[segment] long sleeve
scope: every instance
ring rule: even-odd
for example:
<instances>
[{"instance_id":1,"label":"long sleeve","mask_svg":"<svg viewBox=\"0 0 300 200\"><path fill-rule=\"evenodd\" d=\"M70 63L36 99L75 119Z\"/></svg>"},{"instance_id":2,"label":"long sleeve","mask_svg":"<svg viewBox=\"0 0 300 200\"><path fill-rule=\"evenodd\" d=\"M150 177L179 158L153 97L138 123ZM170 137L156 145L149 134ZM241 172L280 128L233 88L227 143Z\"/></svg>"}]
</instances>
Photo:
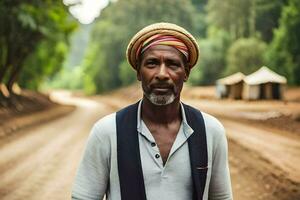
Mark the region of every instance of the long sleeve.
<instances>
[{"instance_id":1,"label":"long sleeve","mask_svg":"<svg viewBox=\"0 0 300 200\"><path fill-rule=\"evenodd\" d=\"M108 183L109 175L109 158L110 152L109 143L105 137L99 137L99 132L103 131L94 126L91 132L86 145L83 157L79 166L75 179L72 192L72 200L102 200L106 192Z\"/></svg>"},{"instance_id":2,"label":"long sleeve","mask_svg":"<svg viewBox=\"0 0 300 200\"><path fill-rule=\"evenodd\" d=\"M215 148L214 147L213 157L212 170L211 175L211 179L209 189L209 199L212 200L229 200L233 199L232 194L230 175L229 169L228 158L228 153L227 142L225 134L225 131L221 131L224 133L218 135Z\"/></svg>"}]
</instances>

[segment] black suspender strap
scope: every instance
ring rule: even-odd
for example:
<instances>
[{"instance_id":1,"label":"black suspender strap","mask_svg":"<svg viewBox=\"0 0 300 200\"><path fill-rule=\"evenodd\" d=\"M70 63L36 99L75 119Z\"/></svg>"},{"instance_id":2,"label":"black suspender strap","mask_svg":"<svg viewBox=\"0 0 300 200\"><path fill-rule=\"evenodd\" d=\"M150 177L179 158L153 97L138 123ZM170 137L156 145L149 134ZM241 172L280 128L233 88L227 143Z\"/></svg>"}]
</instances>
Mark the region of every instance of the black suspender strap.
<instances>
[{"instance_id":1,"label":"black suspender strap","mask_svg":"<svg viewBox=\"0 0 300 200\"><path fill-rule=\"evenodd\" d=\"M139 145L138 135L137 128L137 113L138 103L120 110L116 113L117 135L117 150L118 168L121 191L121 200L146 200L146 196L144 184L143 174L141 164Z\"/></svg>"},{"instance_id":2,"label":"black suspender strap","mask_svg":"<svg viewBox=\"0 0 300 200\"><path fill-rule=\"evenodd\" d=\"M117 150L118 168L120 184L121 198L123 200L146 200L146 195L142 168L141 163L139 144L137 128L137 116L138 102L121 110L116 113L117 143ZM202 200L205 187L207 172L207 147L205 127L204 121L201 112L191 107L184 104L185 113L189 125L193 128L194 132L189 138L188 141L190 158L193 181L193 200Z\"/></svg>"},{"instance_id":3,"label":"black suspender strap","mask_svg":"<svg viewBox=\"0 0 300 200\"><path fill-rule=\"evenodd\" d=\"M188 139L191 168L193 180L194 189L193 200L202 200L204 192L207 174L208 166L207 145L205 125L203 117L201 112L187 105L183 104L185 111L187 121L194 131L194 132Z\"/></svg>"}]
</instances>

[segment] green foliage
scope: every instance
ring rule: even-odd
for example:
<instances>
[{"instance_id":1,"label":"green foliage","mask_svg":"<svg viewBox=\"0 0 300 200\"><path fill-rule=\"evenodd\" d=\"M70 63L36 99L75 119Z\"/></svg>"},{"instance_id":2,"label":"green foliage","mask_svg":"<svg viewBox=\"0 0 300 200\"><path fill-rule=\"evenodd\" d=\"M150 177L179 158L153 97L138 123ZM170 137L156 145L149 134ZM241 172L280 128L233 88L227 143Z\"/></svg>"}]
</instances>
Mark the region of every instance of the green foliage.
<instances>
[{"instance_id":1,"label":"green foliage","mask_svg":"<svg viewBox=\"0 0 300 200\"><path fill-rule=\"evenodd\" d=\"M57 73L55 77L51 78L46 82L43 83L42 86L45 89L51 88L54 89L59 89L64 88L72 90L79 90L83 88L84 82L83 84L84 76L83 77L84 73L83 74L82 69L80 66L76 66L71 69L69 68L65 68Z\"/></svg>"},{"instance_id":2,"label":"green foliage","mask_svg":"<svg viewBox=\"0 0 300 200\"><path fill-rule=\"evenodd\" d=\"M42 85L42 89L57 88L62 88L72 90L85 90L89 94L95 92L95 88L93 83L91 77L87 76L82 65L82 60L84 59L84 55L88 43L90 32L92 25L80 25L77 30L73 32L70 38L70 46L69 51L65 52L64 57L67 57L63 61L63 66L61 71L57 70L50 74L51 78L47 77ZM50 64L56 66L61 66L62 59L58 64ZM58 58L57 56L53 56L51 57Z\"/></svg>"},{"instance_id":3,"label":"green foliage","mask_svg":"<svg viewBox=\"0 0 300 200\"><path fill-rule=\"evenodd\" d=\"M242 1L238 0L225 0L221 1L217 0L209 0L207 6L208 14L207 19L209 24L220 29L222 29L229 33L232 38L235 39L252 36L255 34L255 9L256 5L254 0L246 0Z\"/></svg>"},{"instance_id":4,"label":"green foliage","mask_svg":"<svg viewBox=\"0 0 300 200\"><path fill-rule=\"evenodd\" d=\"M85 70L94 82L97 92L100 92L116 88L122 85L131 83L136 79L131 78L132 71L131 67L125 68L125 53L127 45L131 37L139 30L143 27L152 23L164 21L175 23L184 27L193 33L197 35L197 28L194 16L196 12L190 1L182 0L120 0L115 3L110 4L102 13L100 18L96 23L92 34L90 46L87 55L91 60L90 62L86 62L84 65L87 70ZM95 44L99 48L93 47Z\"/></svg>"},{"instance_id":5,"label":"green foliage","mask_svg":"<svg viewBox=\"0 0 300 200\"><path fill-rule=\"evenodd\" d=\"M287 4L287 0L275 0L277 1L271 0L256 0L256 29L263 40L269 43L272 40L273 36L273 29L278 27L279 23L279 20L283 6Z\"/></svg>"},{"instance_id":6,"label":"green foliage","mask_svg":"<svg viewBox=\"0 0 300 200\"><path fill-rule=\"evenodd\" d=\"M18 1L4 0L0 2L0 47L1 51L0 56L0 82L7 81L8 88L20 78L20 82L23 87L32 88L36 89L43 78L54 73L59 69L68 49L67 38L70 32L72 32L77 24L69 17L69 13L61 1L53 0L37 1L33 0L25 1Z\"/></svg>"},{"instance_id":7,"label":"green foliage","mask_svg":"<svg viewBox=\"0 0 300 200\"><path fill-rule=\"evenodd\" d=\"M233 0L226 0L222 1L214 0L209 0L207 6L209 30L213 27L218 30L223 30L231 36L232 44L229 50L224 52L227 58L226 69L224 72L227 75L239 71L246 73L252 72L262 65L267 65L277 72L288 77L288 82L294 84L300 84L300 78L295 76L300 74L300 41L299 37L300 33L300 1L296 0L280 0L276 1L270 0L247 0L243 1Z\"/></svg>"},{"instance_id":8,"label":"green foliage","mask_svg":"<svg viewBox=\"0 0 300 200\"><path fill-rule=\"evenodd\" d=\"M23 65L24 66L19 78L19 84L23 87L33 89L38 89L39 85L46 77L51 76L58 72L61 67L63 61L68 50L68 46L63 40L54 42L45 40L40 43L36 49L36 51L29 55Z\"/></svg>"},{"instance_id":9,"label":"green foliage","mask_svg":"<svg viewBox=\"0 0 300 200\"><path fill-rule=\"evenodd\" d=\"M296 0L289 0L289 4L284 7L280 20L280 24L279 28L275 30L275 36L270 46L270 48L266 56L269 64L272 68L288 77L288 83L300 85L299 73L300 75L300 36L299 38L300 32L300 1Z\"/></svg>"},{"instance_id":10,"label":"green foliage","mask_svg":"<svg viewBox=\"0 0 300 200\"><path fill-rule=\"evenodd\" d=\"M227 60L227 68L225 74L228 75L239 71L248 74L253 72L259 68L263 65L264 65L264 58L263 56L266 50L266 46L265 42L262 41L255 38L241 38L243 39L239 39L233 43L230 47L228 51Z\"/></svg>"},{"instance_id":11,"label":"green foliage","mask_svg":"<svg viewBox=\"0 0 300 200\"><path fill-rule=\"evenodd\" d=\"M120 77L121 83L122 81L122 86L125 86L130 84L136 81L136 72L129 64L125 59L120 65L119 67L120 71L119 75ZM132 70L127 70L130 69Z\"/></svg>"},{"instance_id":12,"label":"green foliage","mask_svg":"<svg viewBox=\"0 0 300 200\"><path fill-rule=\"evenodd\" d=\"M287 0L246 0L242 1L236 0L225 0L221 1L215 0L209 0L207 7L208 13L208 23L211 25L224 30L230 34L233 39L252 37L256 37L258 35L262 37L264 41L271 42L273 35L272 30L278 26L278 20L281 13L282 7L286 4Z\"/></svg>"},{"instance_id":13,"label":"green foliage","mask_svg":"<svg viewBox=\"0 0 300 200\"><path fill-rule=\"evenodd\" d=\"M85 85L84 88L95 88L94 92L103 91L109 90L110 88L111 78L117 74L110 74L109 68L106 66L104 62L107 55L106 52L101 52L100 50L102 47L97 44L95 44L89 46L89 50L83 62L84 70L85 73L89 76L88 81L84 83L92 84L92 86L90 85Z\"/></svg>"},{"instance_id":14,"label":"green foliage","mask_svg":"<svg viewBox=\"0 0 300 200\"><path fill-rule=\"evenodd\" d=\"M194 6L195 7L197 12L193 14L196 22L196 29L199 34L200 37L205 37L207 32L208 24L206 22L206 16L207 14L206 9L206 5L208 1L209 0L191 0L191 2Z\"/></svg>"},{"instance_id":15,"label":"green foliage","mask_svg":"<svg viewBox=\"0 0 300 200\"><path fill-rule=\"evenodd\" d=\"M70 89L84 89L89 94L102 92L130 84L136 81L136 73L128 64L125 57L126 47L131 37L143 27L152 23L164 21L175 23L186 28L198 39L200 47L200 60L191 72L189 82L194 85L205 84L212 84L222 76L241 71L247 74L264 65L269 66L279 73L288 76L289 83L300 84L300 79L295 76L300 73L299 12L300 5L298 0L247 0L243 1L235 0L143 0L120 0L116 1L103 10L100 17L94 24L90 37L90 41L86 53L85 46L89 37L83 30L80 37L71 42L77 44L77 48L73 48L68 60L64 62L69 50L67 37L74 28L74 23L69 17L65 7L60 1L49 0L43 1L16 1L2 0L0 4L0 35L0 81L4 66L22 66L19 82L24 87L36 89L46 77L53 81L54 87L63 86ZM9 80L10 75L14 68L10 67L4 80ZM66 68L56 77L52 76L62 68L63 64ZM85 57L81 63L82 54Z\"/></svg>"},{"instance_id":16,"label":"green foliage","mask_svg":"<svg viewBox=\"0 0 300 200\"><path fill-rule=\"evenodd\" d=\"M205 85L213 84L217 79L221 77L226 65L226 53L229 43L230 45L229 35L223 31L219 31L211 29L208 38L206 39L199 40L200 52L200 59L197 66L192 70L189 79L189 83L193 85L200 85L198 84Z\"/></svg>"}]
</instances>

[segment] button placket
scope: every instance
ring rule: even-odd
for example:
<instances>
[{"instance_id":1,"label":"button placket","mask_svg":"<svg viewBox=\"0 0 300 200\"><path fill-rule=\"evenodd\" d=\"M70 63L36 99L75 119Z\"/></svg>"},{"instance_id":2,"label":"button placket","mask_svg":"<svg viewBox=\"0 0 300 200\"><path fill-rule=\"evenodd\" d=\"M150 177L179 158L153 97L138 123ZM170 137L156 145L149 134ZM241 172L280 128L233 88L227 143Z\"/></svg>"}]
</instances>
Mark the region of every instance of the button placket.
<instances>
[{"instance_id":1,"label":"button placket","mask_svg":"<svg viewBox=\"0 0 300 200\"><path fill-rule=\"evenodd\" d=\"M161 168L163 168L163 161L162 161L160 153L158 148L156 144L154 145L156 146L152 146L152 143L151 146L153 152L153 156L155 161L160 167Z\"/></svg>"},{"instance_id":2,"label":"button placket","mask_svg":"<svg viewBox=\"0 0 300 200\"><path fill-rule=\"evenodd\" d=\"M154 161L158 166L159 168L163 168L163 162L161 158L160 152L154 138L153 137L150 132L146 125L145 125L143 121L141 123L141 134L143 135L147 142L146 143L147 148L152 157Z\"/></svg>"},{"instance_id":3,"label":"button placket","mask_svg":"<svg viewBox=\"0 0 300 200\"><path fill-rule=\"evenodd\" d=\"M163 168L163 162L161 158L161 157L157 144L156 145L155 141L147 139L146 146L147 144L147 148L150 154L151 154L154 161L157 165L159 168Z\"/></svg>"}]
</instances>

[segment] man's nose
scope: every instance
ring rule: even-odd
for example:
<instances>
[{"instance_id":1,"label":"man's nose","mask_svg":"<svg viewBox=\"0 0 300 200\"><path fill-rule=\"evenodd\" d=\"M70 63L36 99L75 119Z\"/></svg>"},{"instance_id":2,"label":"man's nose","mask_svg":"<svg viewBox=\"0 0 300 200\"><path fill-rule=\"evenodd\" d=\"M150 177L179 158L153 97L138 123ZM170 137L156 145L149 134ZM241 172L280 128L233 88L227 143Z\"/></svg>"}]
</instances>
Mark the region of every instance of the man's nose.
<instances>
[{"instance_id":1,"label":"man's nose","mask_svg":"<svg viewBox=\"0 0 300 200\"><path fill-rule=\"evenodd\" d=\"M158 71L159 70L156 76L156 78L160 80L164 80L169 79L169 76L167 68L165 64L163 62L162 65L161 63L159 67Z\"/></svg>"}]
</instances>

